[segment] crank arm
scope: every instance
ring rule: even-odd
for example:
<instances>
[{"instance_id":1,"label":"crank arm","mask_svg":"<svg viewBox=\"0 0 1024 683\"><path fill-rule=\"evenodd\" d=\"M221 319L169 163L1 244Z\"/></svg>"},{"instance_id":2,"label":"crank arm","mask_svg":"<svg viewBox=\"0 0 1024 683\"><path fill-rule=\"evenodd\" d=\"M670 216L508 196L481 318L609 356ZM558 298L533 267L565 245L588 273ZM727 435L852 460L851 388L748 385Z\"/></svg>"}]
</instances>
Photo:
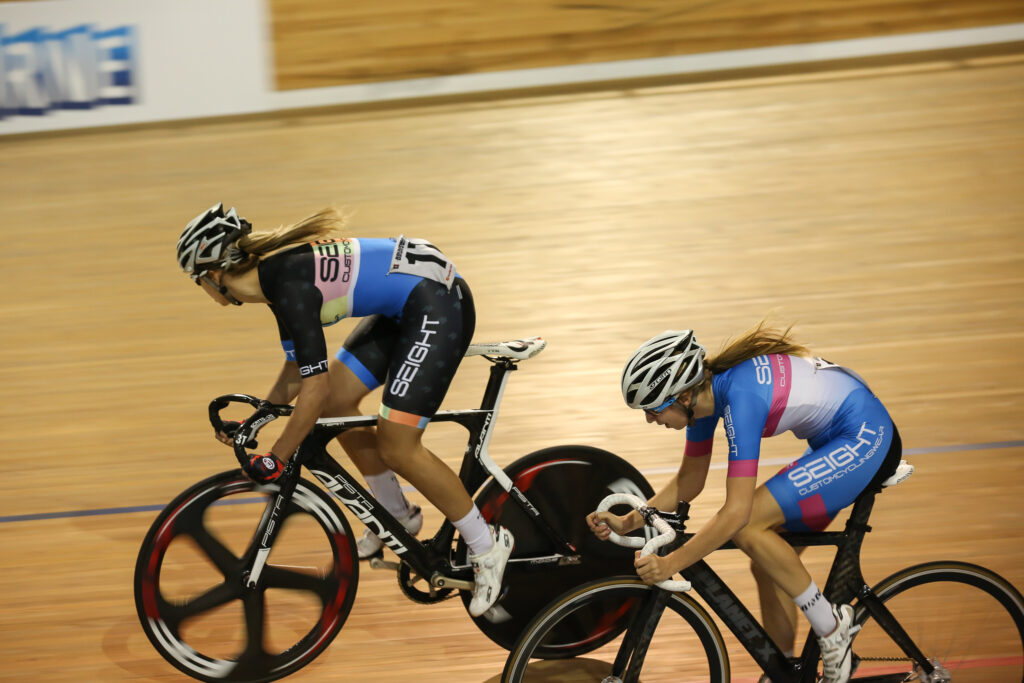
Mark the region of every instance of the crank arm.
<instances>
[{"instance_id":1,"label":"crank arm","mask_svg":"<svg viewBox=\"0 0 1024 683\"><path fill-rule=\"evenodd\" d=\"M396 562L386 561L380 557L374 556L369 559L369 565L371 569L378 569L398 571L400 564Z\"/></svg>"},{"instance_id":2,"label":"crank arm","mask_svg":"<svg viewBox=\"0 0 1024 683\"><path fill-rule=\"evenodd\" d=\"M437 588L444 588L462 590L473 590L475 584L471 581L461 580L445 576L439 573L435 573L431 578L431 585Z\"/></svg>"}]
</instances>

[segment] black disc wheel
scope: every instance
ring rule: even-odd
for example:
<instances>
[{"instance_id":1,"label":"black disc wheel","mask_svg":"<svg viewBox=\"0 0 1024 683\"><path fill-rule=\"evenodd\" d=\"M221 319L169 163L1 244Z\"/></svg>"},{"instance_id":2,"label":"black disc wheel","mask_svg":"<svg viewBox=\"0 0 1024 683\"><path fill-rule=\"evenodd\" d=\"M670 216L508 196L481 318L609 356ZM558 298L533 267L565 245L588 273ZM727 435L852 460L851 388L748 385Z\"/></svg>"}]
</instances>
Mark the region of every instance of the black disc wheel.
<instances>
[{"instance_id":1,"label":"black disc wheel","mask_svg":"<svg viewBox=\"0 0 1024 683\"><path fill-rule=\"evenodd\" d=\"M535 615L555 598L570 589L597 578L634 573L633 550L598 540L589 530L585 518L610 493L630 493L647 500L654 491L640 472L625 460L607 451L583 446L561 446L546 449L527 455L505 468L505 472L557 533L578 551L574 556L565 556L527 513L493 480L483 487L475 501L486 521L506 526L514 535L515 547L505 571L501 597L492 609L473 621L492 641L509 650ZM539 657L573 657L597 646L596 642L576 643L571 633L561 640L556 630L536 652ZM624 617L609 626L607 637L611 638L626 625ZM456 557L466 558L466 550L460 538ZM472 594L461 590L461 596L467 608ZM616 506L611 512L626 514L628 506Z\"/></svg>"},{"instance_id":2,"label":"black disc wheel","mask_svg":"<svg viewBox=\"0 0 1024 683\"><path fill-rule=\"evenodd\" d=\"M258 486L236 470L211 477L185 491L161 512L144 539L136 565L134 587L138 617L151 643L166 660L191 677L205 681L272 681L288 675L309 663L328 646L347 619L355 595L358 578L355 541L347 521L327 495L311 483L300 479L290 502L281 513L281 528L254 588L245 587L258 542L254 537L262 517L269 514L279 488L275 485Z\"/></svg>"}]
</instances>

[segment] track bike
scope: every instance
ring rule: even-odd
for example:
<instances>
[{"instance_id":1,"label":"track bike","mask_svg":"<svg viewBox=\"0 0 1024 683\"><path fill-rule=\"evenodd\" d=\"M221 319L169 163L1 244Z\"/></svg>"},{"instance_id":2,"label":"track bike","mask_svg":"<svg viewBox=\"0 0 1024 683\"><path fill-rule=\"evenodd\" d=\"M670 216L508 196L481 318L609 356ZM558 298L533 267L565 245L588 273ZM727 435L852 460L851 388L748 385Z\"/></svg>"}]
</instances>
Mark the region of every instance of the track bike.
<instances>
[{"instance_id":1,"label":"track bike","mask_svg":"<svg viewBox=\"0 0 1024 683\"><path fill-rule=\"evenodd\" d=\"M914 470L894 451L896 462L883 464L883 471L893 475L859 495L843 532L801 532L780 534L792 546L834 545L838 547L824 593L834 603L854 604L853 680L881 683L922 682L1022 683L1024 679L1024 599L1015 587L995 573L977 565L950 561L928 562L906 568L869 587L861 574L859 555L876 495L885 487L901 482ZM720 631L706 608L691 595L644 584L634 573L630 576L597 579L570 590L549 604L527 628L509 654L501 679L503 683L599 681L610 683L645 681L706 681L728 683L731 679L728 654ZM812 683L818 679L819 647L811 633L799 657L787 658L706 561L700 561L680 573L774 683ZM664 519L676 536L658 544L667 553L693 536L684 532L688 506L683 502L675 515ZM537 659L539 653L566 640L566 635L575 632L572 642L594 645L584 657L566 650L565 659ZM605 627L608 617L630 614L630 626L622 633ZM664 514L648 509L642 500L631 501L649 523Z\"/></svg>"},{"instance_id":2,"label":"track bike","mask_svg":"<svg viewBox=\"0 0 1024 683\"><path fill-rule=\"evenodd\" d=\"M298 671L325 650L345 623L355 598L360 568L350 523L323 489L301 476L303 468L385 543L399 561L373 560L373 566L396 569L399 588L412 601L431 604L458 595L468 607L474 577L466 545L446 519L431 539L418 540L387 512L325 449L337 436L348 429L376 425L377 415L342 418L321 418L273 484L257 485L237 469L214 475L185 490L158 515L144 539L136 563L134 586L138 617L152 645L170 663L188 675L203 681L271 681ZM474 623L494 642L507 650L538 611L566 589L598 577L620 574L632 567L632 552L596 540L586 527L585 516L607 494L621 491L648 498L654 490L633 466L610 452L587 446L554 446L526 455L502 470L490 457L488 449L506 382L519 363L540 353L546 342L536 338L469 346L466 356L481 355L492 363L480 409L441 411L431 421L459 423L469 434L459 476L488 522L502 524L514 533L515 548L506 569L499 601ZM256 409L237 429L232 444L241 464L264 426L293 410L240 393L215 398L208 407L211 426L223 432L222 410L236 402ZM589 645L569 643L570 632L549 651L552 656L586 653ZM608 627L619 631L627 626L624 618Z\"/></svg>"}]
</instances>

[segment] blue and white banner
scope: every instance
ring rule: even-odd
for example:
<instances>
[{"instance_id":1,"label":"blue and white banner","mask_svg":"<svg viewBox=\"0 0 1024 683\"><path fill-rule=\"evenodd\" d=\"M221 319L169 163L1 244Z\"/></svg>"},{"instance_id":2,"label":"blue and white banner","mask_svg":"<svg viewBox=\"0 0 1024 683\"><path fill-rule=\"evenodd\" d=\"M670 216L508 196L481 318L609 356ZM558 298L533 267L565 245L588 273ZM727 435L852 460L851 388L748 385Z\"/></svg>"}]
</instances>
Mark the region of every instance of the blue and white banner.
<instances>
[{"instance_id":1,"label":"blue and white banner","mask_svg":"<svg viewBox=\"0 0 1024 683\"><path fill-rule=\"evenodd\" d=\"M54 109L89 109L105 105L130 105L138 101L135 32L131 26L120 26L104 29L82 25L55 31L42 27L37 27L7 36L0 24L0 71L4 76L5 87L0 92L0 117L43 115Z\"/></svg>"},{"instance_id":2,"label":"blue and white banner","mask_svg":"<svg viewBox=\"0 0 1024 683\"><path fill-rule=\"evenodd\" d=\"M270 83L270 58L264 0L53 0L45 1L0 3L0 134L148 122L164 120L247 113L266 110Z\"/></svg>"}]
</instances>

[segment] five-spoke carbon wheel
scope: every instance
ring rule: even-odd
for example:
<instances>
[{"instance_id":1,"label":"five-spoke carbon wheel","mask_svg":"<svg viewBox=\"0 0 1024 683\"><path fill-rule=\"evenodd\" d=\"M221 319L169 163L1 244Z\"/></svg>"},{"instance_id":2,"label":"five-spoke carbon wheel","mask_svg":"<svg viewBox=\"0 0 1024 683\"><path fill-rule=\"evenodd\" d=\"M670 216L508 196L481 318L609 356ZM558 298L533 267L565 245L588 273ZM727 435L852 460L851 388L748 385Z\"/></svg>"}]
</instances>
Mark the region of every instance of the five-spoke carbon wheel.
<instances>
[{"instance_id":1,"label":"five-spoke carbon wheel","mask_svg":"<svg viewBox=\"0 0 1024 683\"><path fill-rule=\"evenodd\" d=\"M248 571L256 552L255 534L262 516L268 516L279 487L257 485L235 470L210 477L185 491L161 512L145 537L137 561L134 584L137 613L150 642L174 667L202 681L272 681L290 674L309 663L329 645L346 620L355 596L358 577L355 543L350 526L331 499L315 485L300 479L292 498L281 514L281 529L255 587L247 587Z\"/></svg>"}]
</instances>

